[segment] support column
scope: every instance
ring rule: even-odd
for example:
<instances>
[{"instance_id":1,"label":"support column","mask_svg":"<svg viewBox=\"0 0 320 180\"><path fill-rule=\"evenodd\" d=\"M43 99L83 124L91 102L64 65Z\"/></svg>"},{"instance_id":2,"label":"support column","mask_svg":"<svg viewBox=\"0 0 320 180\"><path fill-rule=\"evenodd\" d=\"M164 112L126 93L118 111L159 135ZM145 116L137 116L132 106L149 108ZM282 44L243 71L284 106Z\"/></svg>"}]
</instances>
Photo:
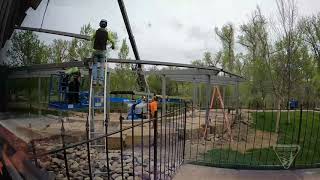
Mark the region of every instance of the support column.
<instances>
[{"instance_id":1,"label":"support column","mask_svg":"<svg viewBox=\"0 0 320 180\"><path fill-rule=\"evenodd\" d=\"M107 85L106 94L107 110L106 114L107 116L107 123L111 122L110 121L110 84L111 86L110 77L110 73L111 72L107 71Z\"/></svg>"},{"instance_id":2,"label":"support column","mask_svg":"<svg viewBox=\"0 0 320 180\"><path fill-rule=\"evenodd\" d=\"M167 117L165 116L166 112L166 76L164 75L162 75L162 112L163 116Z\"/></svg>"},{"instance_id":3,"label":"support column","mask_svg":"<svg viewBox=\"0 0 320 180\"><path fill-rule=\"evenodd\" d=\"M193 105L196 106L198 102L197 100L197 96L198 92L197 94L198 87L196 81L195 83L195 79L194 77L193 86L193 95L192 99L193 101Z\"/></svg>"},{"instance_id":4,"label":"support column","mask_svg":"<svg viewBox=\"0 0 320 180\"><path fill-rule=\"evenodd\" d=\"M239 83L237 80L235 87L235 91L236 103L235 101L236 107L236 112L237 118L239 116L239 112L240 102L239 87Z\"/></svg>"},{"instance_id":5,"label":"support column","mask_svg":"<svg viewBox=\"0 0 320 180\"><path fill-rule=\"evenodd\" d=\"M211 85L210 81L211 79L211 75L206 75L208 76L208 80L206 86L206 96L205 100L206 106L206 124L207 128L209 124L209 120L210 106L210 101L211 97L210 99L211 94L210 96L211 92Z\"/></svg>"},{"instance_id":6,"label":"support column","mask_svg":"<svg viewBox=\"0 0 320 180\"><path fill-rule=\"evenodd\" d=\"M42 113L41 110L41 106L42 108L41 103L41 79L42 78L38 77L38 114L40 117Z\"/></svg>"}]
</instances>

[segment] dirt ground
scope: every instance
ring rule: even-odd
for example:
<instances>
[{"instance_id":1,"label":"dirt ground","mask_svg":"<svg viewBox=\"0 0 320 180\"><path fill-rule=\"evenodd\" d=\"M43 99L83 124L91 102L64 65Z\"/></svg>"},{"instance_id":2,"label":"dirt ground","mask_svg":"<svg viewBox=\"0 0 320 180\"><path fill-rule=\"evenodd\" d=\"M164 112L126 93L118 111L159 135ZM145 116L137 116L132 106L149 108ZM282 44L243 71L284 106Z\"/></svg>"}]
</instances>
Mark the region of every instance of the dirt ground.
<instances>
[{"instance_id":1,"label":"dirt ground","mask_svg":"<svg viewBox=\"0 0 320 180\"><path fill-rule=\"evenodd\" d=\"M201 128L197 131L198 130L193 130L192 134L192 138L186 140L186 147L187 157L191 159L195 159L196 157L209 151L213 149L231 149L239 152L243 154L246 153L247 150L257 148L267 148L272 146L276 144L278 136L276 133L262 131L260 130L255 130L252 126L252 122L250 117L248 118L248 113L243 113L240 121L234 121L231 130L232 137L230 140L230 137L226 130L223 131L215 129L209 134L206 140L202 136L203 131ZM216 128L222 128L222 126L216 126Z\"/></svg>"},{"instance_id":2,"label":"dirt ground","mask_svg":"<svg viewBox=\"0 0 320 180\"><path fill-rule=\"evenodd\" d=\"M223 120L223 114L221 110L211 110L209 118L211 119L210 126L211 130L209 132L207 140L204 140L203 135L203 127L205 123L205 111L200 111L196 110L187 112L186 125L186 152L192 152L190 158L195 157L197 153L204 153L214 148L230 149L244 153L249 149L256 148L267 148L277 143L277 136L275 133L265 132L258 130L254 130L250 126L252 123L248 113L243 113L240 121L236 122L234 117L235 112L231 110L230 120L233 124L231 129L232 141L230 141L230 138L226 130L225 122ZM49 142L48 139L51 139L51 143L54 144L60 143L61 135L61 118L56 116L48 115L46 116L37 116L22 118L13 118L2 121L0 123L15 133L19 137L25 141L28 142L35 139ZM70 116L64 118L64 124L65 134L70 137L67 143L73 143L82 140L86 138L86 113L74 113ZM173 119L167 118L167 123L163 120L163 126L158 129L159 136L165 132L173 134L176 133L181 133L179 128L183 128L183 121L178 121L178 127L172 128L169 132L168 123ZM112 132L120 129L119 121L120 113L110 113L110 122L108 132ZM95 127L96 131L103 133L103 114L96 114ZM140 143L141 135L141 126L135 128L135 141ZM123 132L129 136L124 136L126 141L130 144L132 131L130 130ZM149 127L146 123L144 126L144 136L149 136ZM123 120L123 127L131 126L131 121ZM134 123L139 123L142 121L137 121ZM150 131L152 136L154 131ZM160 127L160 121L158 125Z\"/></svg>"}]
</instances>

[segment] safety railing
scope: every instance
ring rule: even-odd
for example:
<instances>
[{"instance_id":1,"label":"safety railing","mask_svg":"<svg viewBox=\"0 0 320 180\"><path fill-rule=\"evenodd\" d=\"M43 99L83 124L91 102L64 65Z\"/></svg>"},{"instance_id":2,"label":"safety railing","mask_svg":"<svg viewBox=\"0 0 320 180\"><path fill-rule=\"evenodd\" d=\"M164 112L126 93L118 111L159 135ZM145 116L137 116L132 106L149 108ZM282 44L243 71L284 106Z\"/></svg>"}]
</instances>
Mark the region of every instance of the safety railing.
<instances>
[{"instance_id":1,"label":"safety railing","mask_svg":"<svg viewBox=\"0 0 320 180\"><path fill-rule=\"evenodd\" d=\"M177 170L184 161L185 155L185 146L187 107L185 103L166 105L166 113L160 111L157 118L151 119L125 120L123 111L124 107L120 108L119 117L118 121L108 121L110 123L100 124L106 126L106 131L104 134L95 136L89 139L89 122L87 117L85 132L82 141L70 143L72 134L66 130L66 125L69 121L64 118L61 119L60 137L57 138L60 143L60 147L46 152L40 144L47 140L40 139L31 141L34 164L51 172L56 179L75 179L79 178L88 179L171 179ZM96 145L104 141L107 150Z\"/></svg>"},{"instance_id":2,"label":"safety railing","mask_svg":"<svg viewBox=\"0 0 320 180\"><path fill-rule=\"evenodd\" d=\"M209 109L209 115L206 115L206 109L193 106L189 111L186 120L186 162L209 166L233 168L246 169L281 169L310 168L319 167L320 159L319 139L320 117L320 111L306 106L296 109L278 108L259 108L255 107L234 109L235 108L215 109Z\"/></svg>"}]
</instances>

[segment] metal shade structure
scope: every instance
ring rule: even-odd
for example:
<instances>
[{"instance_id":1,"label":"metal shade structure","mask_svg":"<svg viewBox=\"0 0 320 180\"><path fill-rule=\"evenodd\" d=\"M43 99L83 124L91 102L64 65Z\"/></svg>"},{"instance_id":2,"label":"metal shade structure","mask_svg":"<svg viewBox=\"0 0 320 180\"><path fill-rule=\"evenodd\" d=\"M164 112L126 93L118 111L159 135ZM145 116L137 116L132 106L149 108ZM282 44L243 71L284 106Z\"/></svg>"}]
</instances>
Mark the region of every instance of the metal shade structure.
<instances>
[{"instance_id":1,"label":"metal shade structure","mask_svg":"<svg viewBox=\"0 0 320 180\"><path fill-rule=\"evenodd\" d=\"M169 75L178 80L180 76L183 77L189 77L188 81L190 79L189 75L199 76L210 75L211 79L219 74L223 73L232 78L231 80L239 79L239 82L245 80L240 76L236 75L215 67L208 67L198 66L190 64L176 63L156 61L146 60L129 60L110 58L107 63L132 64L151 65L160 66L175 67L184 68L186 69L170 70L155 71L149 72L145 72L145 74L157 74L161 75L163 74L169 76ZM86 71L87 67L85 66L84 61L73 61L69 62L54 64L42 64L26 66L18 67L9 69L9 79L29 78L40 77L50 77L50 75L67 69L73 67L77 67ZM199 81L204 79L203 77L195 79ZM192 80L188 82L193 82ZM88 61L89 59L84 60Z\"/></svg>"},{"instance_id":2,"label":"metal shade structure","mask_svg":"<svg viewBox=\"0 0 320 180\"><path fill-rule=\"evenodd\" d=\"M145 72L147 75L154 74L161 76L162 86L162 96L165 97L166 95L166 78L175 81L182 82L186 82L193 83L193 95L192 100L194 105L198 102L197 98L198 84L202 83L206 84L205 91L206 101L204 105L206 110L205 115L205 121L207 125L209 123L210 107L210 100L214 94L211 94L212 90L212 86L226 86L231 85L235 87L235 93L234 95L236 99L235 104L236 113L238 116L239 108L239 83L246 81L243 77L230 73L218 68L214 67L204 68L183 68L171 70L167 70L151 71ZM162 105L162 111L165 112L166 110L166 105ZM224 97L220 97L221 101L223 102ZM163 104L167 104L164 100Z\"/></svg>"},{"instance_id":3,"label":"metal shade structure","mask_svg":"<svg viewBox=\"0 0 320 180\"><path fill-rule=\"evenodd\" d=\"M182 82L201 83L208 83L212 85L237 85L237 83L245 81L245 79L239 76L234 75L230 73L227 73L223 72L219 69L199 69L193 68L195 69L180 69L170 70L150 71L146 72L147 75L154 74L160 75L170 79L174 81Z\"/></svg>"}]
</instances>

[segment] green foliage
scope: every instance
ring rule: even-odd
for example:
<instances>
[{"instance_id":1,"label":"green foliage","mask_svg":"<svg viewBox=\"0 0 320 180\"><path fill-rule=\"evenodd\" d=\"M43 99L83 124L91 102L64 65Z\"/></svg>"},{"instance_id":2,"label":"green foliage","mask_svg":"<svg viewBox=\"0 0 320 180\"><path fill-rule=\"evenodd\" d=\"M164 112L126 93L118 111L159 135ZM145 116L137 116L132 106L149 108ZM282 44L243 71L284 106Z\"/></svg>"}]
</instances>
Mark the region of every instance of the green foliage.
<instances>
[{"instance_id":1,"label":"green foliage","mask_svg":"<svg viewBox=\"0 0 320 180\"><path fill-rule=\"evenodd\" d=\"M39 40L37 35L34 33L30 31L19 31L14 33L12 39L11 38L12 44L12 45L10 49L9 49L7 53L9 57L9 62L7 63L11 66L15 66L32 64L36 64L47 63L47 62L49 55L49 49L44 43Z\"/></svg>"},{"instance_id":2,"label":"green foliage","mask_svg":"<svg viewBox=\"0 0 320 180\"><path fill-rule=\"evenodd\" d=\"M227 70L231 72L235 71L234 70L235 55L234 50L235 41L234 38L234 28L233 24L230 23L225 25L220 30L216 26L215 31L217 36L219 37L223 47L222 54L221 59L222 57L222 68Z\"/></svg>"},{"instance_id":3,"label":"green foliage","mask_svg":"<svg viewBox=\"0 0 320 180\"><path fill-rule=\"evenodd\" d=\"M59 39L55 39L51 45L50 44L51 54L51 58L53 63L58 63L67 62L69 61L68 56L69 58L68 52L69 54L68 50L69 42L66 40Z\"/></svg>"},{"instance_id":4,"label":"green foliage","mask_svg":"<svg viewBox=\"0 0 320 180\"><path fill-rule=\"evenodd\" d=\"M126 42L126 39L124 39L123 38L122 43L120 50L118 54L118 58L121 59L127 59L129 54L129 48Z\"/></svg>"},{"instance_id":5,"label":"green foliage","mask_svg":"<svg viewBox=\"0 0 320 180\"><path fill-rule=\"evenodd\" d=\"M77 52L80 59L82 59L86 58L91 57L91 55L93 51L93 46L92 41L80 40L79 39L78 45ZM90 23L81 27L80 34L85 35L92 37L94 33L94 30Z\"/></svg>"},{"instance_id":6,"label":"green foliage","mask_svg":"<svg viewBox=\"0 0 320 180\"><path fill-rule=\"evenodd\" d=\"M67 62L73 60L84 60L85 58L89 58L92 56L93 48L93 43L92 41L88 41L86 40L73 38L71 41L66 40L58 39L53 40L53 42L50 46L51 52L51 58L52 62L56 63ZM91 25L90 23L81 27L80 34L82 35L86 35L92 37L95 31ZM116 33L110 31L109 34L115 41L116 42L118 37ZM107 56L110 54L108 53L111 49L112 48L108 47Z\"/></svg>"},{"instance_id":7,"label":"green foliage","mask_svg":"<svg viewBox=\"0 0 320 180\"><path fill-rule=\"evenodd\" d=\"M136 81L137 81L137 77L135 72L131 70L130 65L128 64L117 64L114 70L111 74L111 89L114 90L126 90L130 91L131 90L133 91L138 89ZM123 39L122 44L120 50L118 54L119 59L128 59L129 52L129 48L127 44L125 39Z\"/></svg>"},{"instance_id":8,"label":"green foliage","mask_svg":"<svg viewBox=\"0 0 320 180\"><path fill-rule=\"evenodd\" d=\"M213 55L212 54L211 52L204 52L203 57L203 59L199 60L195 60L191 62L193 64L199 66L217 66L220 62L222 54L222 52L219 52Z\"/></svg>"},{"instance_id":9,"label":"green foliage","mask_svg":"<svg viewBox=\"0 0 320 180\"><path fill-rule=\"evenodd\" d=\"M310 17L304 17L300 20L298 24L298 28L303 37L304 40L307 44L313 53L314 55L315 61L316 59L318 69L316 70L320 71L320 13L316 14L318 15L314 15Z\"/></svg>"}]
</instances>

